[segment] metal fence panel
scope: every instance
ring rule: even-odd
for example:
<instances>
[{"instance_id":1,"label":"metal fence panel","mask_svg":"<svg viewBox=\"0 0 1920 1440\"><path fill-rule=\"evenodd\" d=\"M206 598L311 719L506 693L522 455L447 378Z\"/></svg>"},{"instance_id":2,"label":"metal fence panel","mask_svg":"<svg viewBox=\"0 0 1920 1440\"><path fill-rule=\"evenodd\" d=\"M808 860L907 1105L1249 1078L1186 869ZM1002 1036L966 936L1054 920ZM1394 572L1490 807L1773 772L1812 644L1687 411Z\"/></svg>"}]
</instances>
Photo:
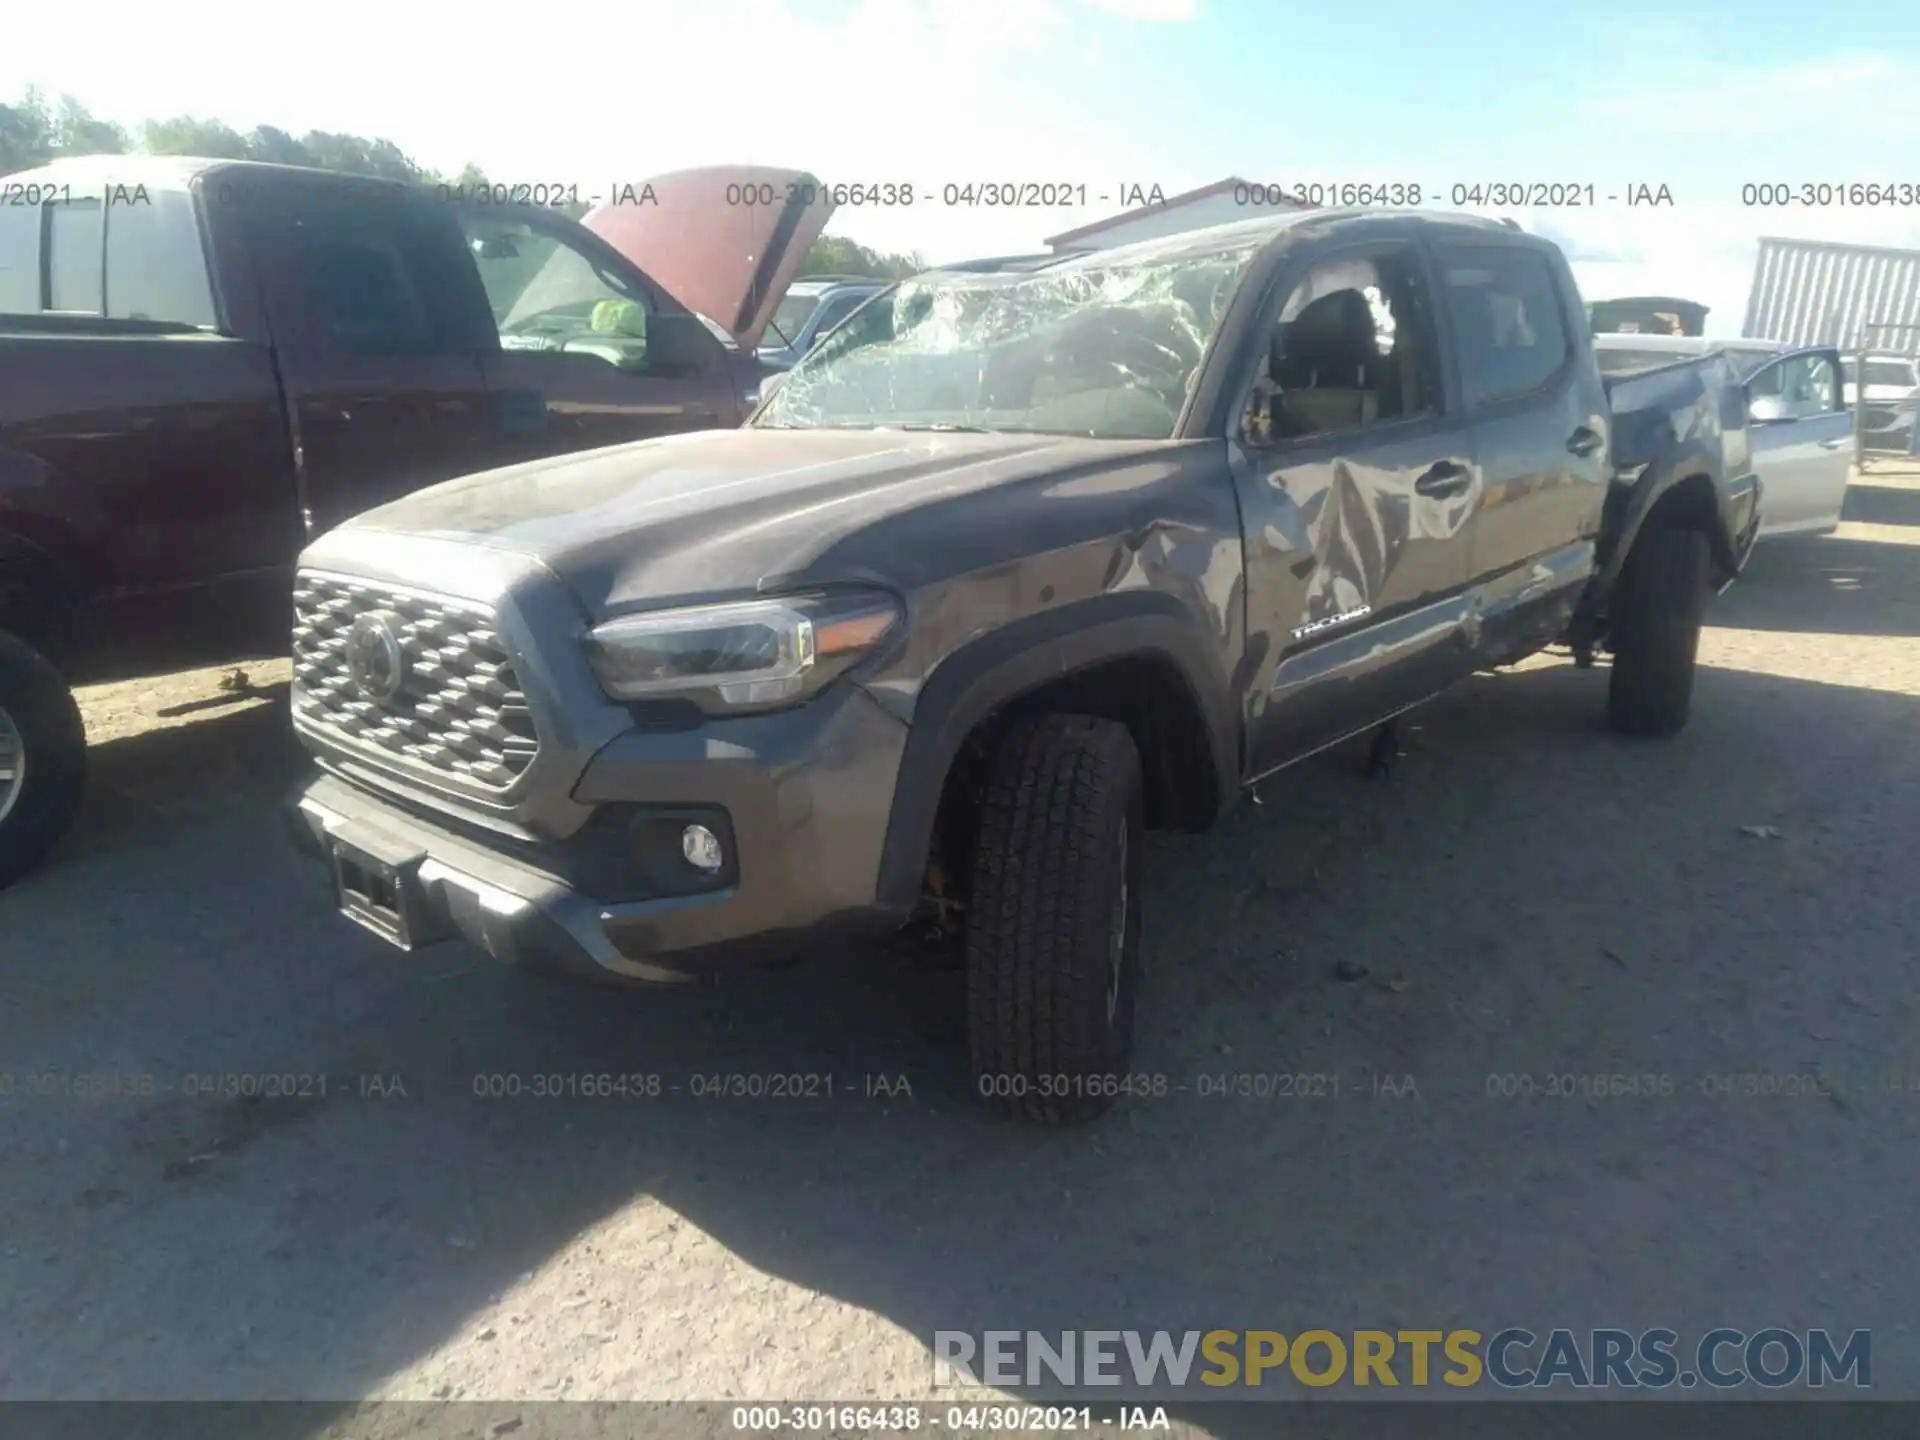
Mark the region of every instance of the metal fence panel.
<instances>
[{"instance_id":1,"label":"metal fence panel","mask_svg":"<svg viewBox=\"0 0 1920 1440\"><path fill-rule=\"evenodd\" d=\"M1765 237L1761 239L1742 335L1777 340L1796 347L1829 344L1853 350L1871 343L1875 349L1920 354L1920 251ZM1888 345L1875 342L1897 336L1900 343ZM1878 335L1870 335L1869 326L1883 327Z\"/></svg>"}]
</instances>

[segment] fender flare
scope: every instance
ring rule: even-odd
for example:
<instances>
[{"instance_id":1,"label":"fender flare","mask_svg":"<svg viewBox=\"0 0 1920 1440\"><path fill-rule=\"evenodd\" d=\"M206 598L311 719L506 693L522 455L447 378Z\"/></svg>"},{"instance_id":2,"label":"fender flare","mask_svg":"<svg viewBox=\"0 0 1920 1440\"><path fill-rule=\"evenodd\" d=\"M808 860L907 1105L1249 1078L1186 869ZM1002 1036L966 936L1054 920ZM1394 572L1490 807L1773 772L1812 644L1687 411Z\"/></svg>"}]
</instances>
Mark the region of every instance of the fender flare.
<instances>
[{"instance_id":1,"label":"fender flare","mask_svg":"<svg viewBox=\"0 0 1920 1440\"><path fill-rule=\"evenodd\" d=\"M973 639L941 660L923 684L915 701L884 842L876 894L884 905L910 907L918 901L939 804L953 760L976 726L1006 705L1058 678L1109 661L1145 656L1170 664L1184 681L1206 726L1216 792L1209 799L1210 809L1220 808L1239 786L1239 720L1225 676L1207 661L1217 644L1198 620L1172 597L1157 591L1111 592L1012 622Z\"/></svg>"},{"instance_id":2,"label":"fender flare","mask_svg":"<svg viewBox=\"0 0 1920 1440\"><path fill-rule=\"evenodd\" d=\"M1694 441L1662 454L1617 501L1616 517L1607 527L1612 533L1598 577L1599 588L1610 591L1648 518L1659 504L1683 484L1700 476L1714 488L1714 504L1704 523L1716 564L1729 573L1737 573L1744 559L1738 539L1729 528L1726 507L1727 492L1742 493L1747 489L1758 490L1757 478L1749 474L1724 485L1718 478L1722 458L1717 447Z\"/></svg>"}]
</instances>

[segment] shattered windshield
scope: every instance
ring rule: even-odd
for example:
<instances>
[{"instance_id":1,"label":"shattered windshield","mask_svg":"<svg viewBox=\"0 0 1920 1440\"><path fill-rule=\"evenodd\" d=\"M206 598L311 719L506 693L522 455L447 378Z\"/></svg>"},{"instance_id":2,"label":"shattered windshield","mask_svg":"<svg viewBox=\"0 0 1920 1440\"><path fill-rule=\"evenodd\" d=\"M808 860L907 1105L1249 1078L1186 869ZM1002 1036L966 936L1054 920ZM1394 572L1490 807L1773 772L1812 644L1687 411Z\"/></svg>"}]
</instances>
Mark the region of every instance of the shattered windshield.
<instances>
[{"instance_id":1,"label":"shattered windshield","mask_svg":"<svg viewBox=\"0 0 1920 1440\"><path fill-rule=\"evenodd\" d=\"M1169 438L1256 244L1119 263L1076 262L1032 274L934 274L903 282L865 306L797 365L755 422L759 426L793 428L904 428L1069 434L1103 438Z\"/></svg>"}]
</instances>

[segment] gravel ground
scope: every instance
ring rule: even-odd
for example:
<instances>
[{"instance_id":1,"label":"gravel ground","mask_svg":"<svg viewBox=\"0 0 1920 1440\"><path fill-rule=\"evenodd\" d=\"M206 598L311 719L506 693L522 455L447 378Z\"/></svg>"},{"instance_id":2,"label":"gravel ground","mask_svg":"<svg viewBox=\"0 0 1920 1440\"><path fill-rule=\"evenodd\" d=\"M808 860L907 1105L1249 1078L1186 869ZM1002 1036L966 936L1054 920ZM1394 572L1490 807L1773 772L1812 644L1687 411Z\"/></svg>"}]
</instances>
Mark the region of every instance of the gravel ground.
<instances>
[{"instance_id":1,"label":"gravel ground","mask_svg":"<svg viewBox=\"0 0 1920 1440\"><path fill-rule=\"evenodd\" d=\"M1920 849L1920 480L1877 474L1857 484L1839 536L1770 546L1712 611L1692 726L1672 744L1622 743L1600 727L1604 674L1546 661L1473 682L1420 712L1390 781L1364 779L1348 753L1282 775L1208 837L1155 839L1147 899L1148 1033L1139 1062L1173 1090L1065 1135L1008 1126L969 1097L954 976L914 972L885 954L841 954L723 988L626 993L526 979L456 944L405 958L335 918L319 872L291 854L272 804L300 769L284 721L284 666L250 668L268 696L222 704L216 671L89 692L96 770L81 828L44 873L0 898L0 1065L14 1092L0 1101L0 1395L9 1398L881 1398L927 1395L934 1329L1672 1326L1872 1328L1877 1393L1920 1395L1912 1300L1920 1275L1908 1212L1920 1180L1920 901L1906 865ZM642 1072L663 1077L658 1099L485 1098L475 1077ZM1667 1097L1495 1098L1488 1077L1619 1072L1671 1076ZM831 1100L696 1100L695 1075L830 1074ZM1290 1073L1337 1079L1337 1099L1202 1097L1202 1077ZM1706 1076L1823 1077L1814 1097L1703 1094ZM308 1076L291 1099L209 1095L201 1076ZM76 1094L110 1075L139 1094Z\"/></svg>"}]
</instances>

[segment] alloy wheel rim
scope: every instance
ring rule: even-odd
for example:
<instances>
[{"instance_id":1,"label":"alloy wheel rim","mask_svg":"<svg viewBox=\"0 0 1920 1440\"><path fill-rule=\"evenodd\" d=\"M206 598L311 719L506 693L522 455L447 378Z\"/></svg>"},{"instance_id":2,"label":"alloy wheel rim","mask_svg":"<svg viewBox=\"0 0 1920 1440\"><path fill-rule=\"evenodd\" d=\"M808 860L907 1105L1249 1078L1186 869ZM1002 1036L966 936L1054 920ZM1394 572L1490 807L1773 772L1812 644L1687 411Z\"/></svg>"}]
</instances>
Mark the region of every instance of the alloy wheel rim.
<instances>
[{"instance_id":1,"label":"alloy wheel rim","mask_svg":"<svg viewBox=\"0 0 1920 1440\"><path fill-rule=\"evenodd\" d=\"M4 823L15 806L24 789L27 759L24 740L18 728L4 707L0 707L0 823Z\"/></svg>"},{"instance_id":2,"label":"alloy wheel rim","mask_svg":"<svg viewBox=\"0 0 1920 1440\"><path fill-rule=\"evenodd\" d=\"M1121 833L1118 860L1120 873L1118 891L1109 924L1109 972L1106 1000L1107 1019L1110 1027L1115 1020L1119 1002L1127 932L1128 908L1128 833L1123 829Z\"/></svg>"}]
</instances>

